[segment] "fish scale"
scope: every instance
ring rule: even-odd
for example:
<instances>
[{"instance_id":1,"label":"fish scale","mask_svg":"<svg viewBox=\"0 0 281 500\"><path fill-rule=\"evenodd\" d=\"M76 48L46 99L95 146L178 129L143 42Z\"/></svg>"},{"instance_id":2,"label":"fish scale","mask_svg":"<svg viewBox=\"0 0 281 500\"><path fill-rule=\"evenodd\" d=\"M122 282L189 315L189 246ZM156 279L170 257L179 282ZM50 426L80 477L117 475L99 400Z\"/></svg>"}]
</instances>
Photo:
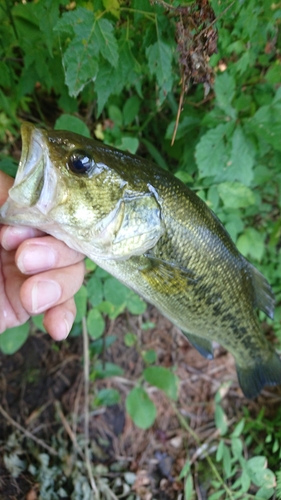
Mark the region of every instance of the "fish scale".
<instances>
[{"instance_id":1,"label":"fish scale","mask_svg":"<svg viewBox=\"0 0 281 500\"><path fill-rule=\"evenodd\" d=\"M178 327L198 351L208 359L213 358L212 342L216 341L230 351L235 358L239 383L245 395L250 398L257 396L264 386L281 384L281 362L273 347L264 336L258 321L256 308L259 308L272 318L274 307L274 295L265 278L241 255L217 217L197 195L169 173L148 161L70 132L43 130L25 122L22 126L23 151L14 185L9 192L9 198L0 211L0 222L10 224L36 227L62 240L72 248L79 250L155 306Z\"/></svg>"}]
</instances>

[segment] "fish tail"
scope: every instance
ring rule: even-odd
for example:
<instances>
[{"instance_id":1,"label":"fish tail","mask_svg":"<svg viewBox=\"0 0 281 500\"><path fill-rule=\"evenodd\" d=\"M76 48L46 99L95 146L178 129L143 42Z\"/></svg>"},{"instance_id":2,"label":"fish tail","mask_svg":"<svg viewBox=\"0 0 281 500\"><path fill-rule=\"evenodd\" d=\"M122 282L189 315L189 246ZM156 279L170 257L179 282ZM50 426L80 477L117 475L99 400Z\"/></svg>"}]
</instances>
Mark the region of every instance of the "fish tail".
<instances>
[{"instance_id":1,"label":"fish tail","mask_svg":"<svg viewBox=\"0 0 281 500\"><path fill-rule=\"evenodd\" d=\"M239 384L245 396L249 399L255 398L260 393L264 386L269 385L276 385L281 384L281 360L274 350L266 361L260 358L254 365L244 366L243 367L236 365Z\"/></svg>"}]
</instances>

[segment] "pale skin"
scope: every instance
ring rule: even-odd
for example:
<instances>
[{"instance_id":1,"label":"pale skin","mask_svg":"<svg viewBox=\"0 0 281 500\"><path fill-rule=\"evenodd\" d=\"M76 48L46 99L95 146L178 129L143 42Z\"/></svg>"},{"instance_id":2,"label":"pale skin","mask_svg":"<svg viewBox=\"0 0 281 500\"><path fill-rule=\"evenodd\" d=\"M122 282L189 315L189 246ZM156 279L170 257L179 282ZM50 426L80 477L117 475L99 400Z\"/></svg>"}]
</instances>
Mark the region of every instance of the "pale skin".
<instances>
[{"instance_id":1,"label":"pale skin","mask_svg":"<svg viewBox=\"0 0 281 500\"><path fill-rule=\"evenodd\" d=\"M84 276L84 255L69 248L62 242L38 230L25 227L0 226L0 334L8 328L18 326L26 322L30 316L44 313L44 326L53 339L62 340L66 338L72 327L76 312L75 302L73 296L78 291L82 284ZM13 179L0 171L0 207L8 197L8 189L13 185Z\"/></svg>"}]
</instances>

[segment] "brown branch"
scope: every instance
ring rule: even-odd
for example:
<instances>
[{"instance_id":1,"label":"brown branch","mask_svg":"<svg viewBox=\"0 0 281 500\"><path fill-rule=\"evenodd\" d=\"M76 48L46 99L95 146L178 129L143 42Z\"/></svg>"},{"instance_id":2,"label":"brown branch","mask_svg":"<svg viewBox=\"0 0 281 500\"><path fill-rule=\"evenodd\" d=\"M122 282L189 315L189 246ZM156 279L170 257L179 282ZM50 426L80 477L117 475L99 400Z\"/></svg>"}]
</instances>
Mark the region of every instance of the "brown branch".
<instances>
[{"instance_id":1,"label":"brown branch","mask_svg":"<svg viewBox=\"0 0 281 500\"><path fill-rule=\"evenodd\" d=\"M16 428L23 434L28 438L32 439L35 442L40 446L46 449L50 454L54 456L58 456L59 454L54 449L49 446L43 441L40 439L36 437L30 432L23 427L13 419L10 416L3 408L0 404L0 412L12 426Z\"/></svg>"}]
</instances>

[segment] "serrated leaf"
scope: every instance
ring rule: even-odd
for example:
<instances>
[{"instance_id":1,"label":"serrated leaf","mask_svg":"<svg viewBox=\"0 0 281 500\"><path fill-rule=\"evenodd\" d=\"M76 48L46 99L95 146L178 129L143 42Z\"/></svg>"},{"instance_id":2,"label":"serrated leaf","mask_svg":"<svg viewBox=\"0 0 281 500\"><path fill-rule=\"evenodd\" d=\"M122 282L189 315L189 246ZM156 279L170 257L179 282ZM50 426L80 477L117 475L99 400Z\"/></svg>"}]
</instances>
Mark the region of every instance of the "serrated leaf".
<instances>
[{"instance_id":1,"label":"serrated leaf","mask_svg":"<svg viewBox=\"0 0 281 500\"><path fill-rule=\"evenodd\" d=\"M99 50L103 56L111 65L115 67L117 66L119 57L117 41L113 33L113 24L109 20L102 18L96 20L96 23L94 29L94 43L98 44Z\"/></svg>"},{"instance_id":2,"label":"serrated leaf","mask_svg":"<svg viewBox=\"0 0 281 500\"><path fill-rule=\"evenodd\" d=\"M147 429L152 426L155 420L156 416L156 409L154 404L149 397L145 390L139 387L136 387L129 393L126 399L126 410L134 422L139 428L143 429Z\"/></svg>"},{"instance_id":3,"label":"serrated leaf","mask_svg":"<svg viewBox=\"0 0 281 500\"><path fill-rule=\"evenodd\" d=\"M157 387L165 392L166 395L172 399L176 401L178 394L178 388L179 384L178 377L171 372L171 371L166 368L162 367L149 367L144 370L143 375L146 381L152 385Z\"/></svg>"},{"instance_id":4,"label":"serrated leaf","mask_svg":"<svg viewBox=\"0 0 281 500\"><path fill-rule=\"evenodd\" d=\"M236 111L231 105L231 103L235 94L235 81L233 77L226 71L221 74L217 75L214 86L216 97L217 102L219 107L227 114L232 118L236 118Z\"/></svg>"},{"instance_id":5,"label":"serrated leaf","mask_svg":"<svg viewBox=\"0 0 281 500\"><path fill-rule=\"evenodd\" d=\"M241 127L236 127L232 137L232 147L229 165L228 164L227 180L238 180L247 186L250 185L253 178L253 170L255 155L256 152L254 148L249 142L246 137Z\"/></svg>"},{"instance_id":6,"label":"serrated leaf","mask_svg":"<svg viewBox=\"0 0 281 500\"><path fill-rule=\"evenodd\" d=\"M25 323L25 324L12 328L5 330L0 336L0 350L5 354L9 355L13 354L20 349L20 348L25 342L28 336L29 332L29 323Z\"/></svg>"},{"instance_id":7,"label":"serrated leaf","mask_svg":"<svg viewBox=\"0 0 281 500\"><path fill-rule=\"evenodd\" d=\"M231 130L229 123L219 125L215 128L210 130L202 136L196 147L195 155L199 171L201 177L214 176L222 177L224 175L224 171L227 167L228 156L227 145L227 138Z\"/></svg>"},{"instance_id":8,"label":"serrated leaf","mask_svg":"<svg viewBox=\"0 0 281 500\"><path fill-rule=\"evenodd\" d=\"M249 188L238 182L225 182L218 185L217 188L219 195L223 202L225 207L230 208L238 208L242 207L244 208L255 204L255 196L253 192Z\"/></svg>"},{"instance_id":9,"label":"serrated leaf","mask_svg":"<svg viewBox=\"0 0 281 500\"><path fill-rule=\"evenodd\" d=\"M255 134L259 137L273 146L276 150L281 151L281 143L280 139L281 135L281 106L280 102L277 102L267 106L262 106L248 123Z\"/></svg>"},{"instance_id":10,"label":"serrated leaf","mask_svg":"<svg viewBox=\"0 0 281 500\"><path fill-rule=\"evenodd\" d=\"M103 109L109 97L113 94L120 93L124 86L125 82L122 76L122 65L118 66L115 70L109 63L105 62L99 69L95 83L95 90L97 94L98 110L98 117Z\"/></svg>"},{"instance_id":11,"label":"serrated leaf","mask_svg":"<svg viewBox=\"0 0 281 500\"><path fill-rule=\"evenodd\" d=\"M118 65L118 47L116 39L113 33L113 25L109 20L101 18L95 18L94 13L87 9L79 6L75 11L69 13L65 13L55 27L57 31L73 30L75 35L65 52L63 58L65 69L65 80L71 96L77 96L87 83L96 79L99 68L103 66L98 58L100 54L114 67Z\"/></svg>"},{"instance_id":12,"label":"serrated leaf","mask_svg":"<svg viewBox=\"0 0 281 500\"><path fill-rule=\"evenodd\" d=\"M164 42L160 39L146 49L146 56L147 54L149 68L152 74L155 74L158 84L160 88L160 103L161 105L170 90L171 90L173 82L172 59L172 47Z\"/></svg>"},{"instance_id":13,"label":"serrated leaf","mask_svg":"<svg viewBox=\"0 0 281 500\"><path fill-rule=\"evenodd\" d=\"M99 67L98 62L94 55L87 49L81 50L81 46L78 46L74 40L69 46L64 55L63 58L65 69L65 82L69 89L70 96L75 97L81 92L87 83L95 80Z\"/></svg>"}]
</instances>

